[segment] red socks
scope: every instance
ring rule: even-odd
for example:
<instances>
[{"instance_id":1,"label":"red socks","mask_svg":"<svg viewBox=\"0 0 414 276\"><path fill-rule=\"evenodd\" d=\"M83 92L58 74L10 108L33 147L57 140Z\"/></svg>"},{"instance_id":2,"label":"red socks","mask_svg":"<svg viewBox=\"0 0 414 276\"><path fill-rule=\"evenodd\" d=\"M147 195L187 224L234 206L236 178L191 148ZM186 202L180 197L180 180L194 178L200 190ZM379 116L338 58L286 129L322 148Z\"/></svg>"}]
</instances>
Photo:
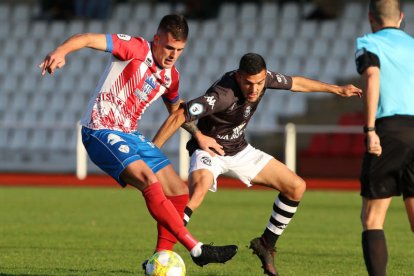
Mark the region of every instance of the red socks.
<instances>
[{"instance_id":1,"label":"red socks","mask_svg":"<svg viewBox=\"0 0 414 276\"><path fill-rule=\"evenodd\" d=\"M158 236L157 239L156 251L166 250L170 250L172 251L174 246L177 242L177 240L175 236L163 226L159 223L157 223ZM167 199L171 201L178 213L181 218L183 218L184 214L184 210L189 199L189 195L187 194L183 194L185 195L171 196L166 196Z\"/></svg>"},{"instance_id":2,"label":"red socks","mask_svg":"<svg viewBox=\"0 0 414 276\"><path fill-rule=\"evenodd\" d=\"M147 207L149 211L152 216L156 221L167 229L190 251L198 242L197 240L193 238L189 232L185 227L183 221L183 215L180 216L171 201L166 198L163 192L162 185L158 182L149 186L143 191L143 195L145 199ZM158 244L157 247L158 250Z\"/></svg>"}]
</instances>

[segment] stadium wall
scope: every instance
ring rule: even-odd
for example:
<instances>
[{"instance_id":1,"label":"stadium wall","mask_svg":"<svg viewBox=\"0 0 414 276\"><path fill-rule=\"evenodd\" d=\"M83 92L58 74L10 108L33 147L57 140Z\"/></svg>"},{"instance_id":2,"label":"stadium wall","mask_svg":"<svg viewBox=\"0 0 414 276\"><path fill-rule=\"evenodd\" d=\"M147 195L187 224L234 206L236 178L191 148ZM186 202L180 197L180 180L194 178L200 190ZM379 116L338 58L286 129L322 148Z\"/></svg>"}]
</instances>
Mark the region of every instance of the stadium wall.
<instances>
[{"instance_id":1,"label":"stadium wall","mask_svg":"<svg viewBox=\"0 0 414 276\"><path fill-rule=\"evenodd\" d=\"M80 180L73 174L17 174L12 173L8 174L0 174L0 186L7 187L5 186L15 187L20 186L49 187L101 187L114 188L120 186L111 177L104 175L88 175L85 179ZM305 178L307 185L307 189L311 190L315 189L326 190L359 190L359 183L357 179L345 179L327 178L323 179L319 178ZM230 178L220 177L218 181L219 188L232 189L242 189L246 187L241 181ZM255 186L249 189L266 189L265 187Z\"/></svg>"}]
</instances>

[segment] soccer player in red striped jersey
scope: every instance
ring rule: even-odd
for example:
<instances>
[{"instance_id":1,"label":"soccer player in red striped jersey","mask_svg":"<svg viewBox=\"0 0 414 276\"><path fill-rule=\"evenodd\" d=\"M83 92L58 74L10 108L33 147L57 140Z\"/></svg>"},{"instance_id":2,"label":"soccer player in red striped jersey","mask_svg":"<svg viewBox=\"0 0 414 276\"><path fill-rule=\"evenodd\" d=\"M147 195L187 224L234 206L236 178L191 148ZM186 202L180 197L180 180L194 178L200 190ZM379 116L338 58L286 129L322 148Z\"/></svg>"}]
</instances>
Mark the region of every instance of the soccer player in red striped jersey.
<instances>
[{"instance_id":1,"label":"soccer player in red striped jersey","mask_svg":"<svg viewBox=\"0 0 414 276\"><path fill-rule=\"evenodd\" d=\"M188 27L185 17L178 15L165 15L161 21L152 41L148 41L141 37L134 37L123 34L96 34L86 33L72 36L47 55L39 66L43 75L47 72L51 74L65 65L66 54L85 48L90 48L111 53L112 57L101 78L89 102L87 109L81 122L83 143L91 160L100 168L111 176L123 187L130 185L141 191L145 199L148 210L158 223L158 239L156 251L166 249L171 250L178 239L189 251L195 263L200 266L210 263L223 263L231 259L237 252L237 245L223 246L204 245L192 236L183 224L183 213L188 200L188 188L175 172L169 160L156 146L145 138L138 130L138 123L143 113L152 102L161 96L169 112L176 110L181 102L178 92L179 86L179 74L174 65L185 47L188 34Z\"/></svg>"}]
</instances>

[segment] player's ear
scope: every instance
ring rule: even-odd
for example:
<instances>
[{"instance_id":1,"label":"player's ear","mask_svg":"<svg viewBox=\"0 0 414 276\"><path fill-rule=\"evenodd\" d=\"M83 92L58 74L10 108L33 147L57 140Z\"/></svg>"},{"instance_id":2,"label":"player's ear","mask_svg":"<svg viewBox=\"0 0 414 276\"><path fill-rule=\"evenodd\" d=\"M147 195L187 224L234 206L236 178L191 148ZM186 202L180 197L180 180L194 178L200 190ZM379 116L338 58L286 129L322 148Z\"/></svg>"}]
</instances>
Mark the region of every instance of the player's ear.
<instances>
[{"instance_id":1,"label":"player's ear","mask_svg":"<svg viewBox=\"0 0 414 276\"><path fill-rule=\"evenodd\" d=\"M158 44L159 40L159 35L157 34L156 33L153 37L153 42L156 46Z\"/></svg>"},{"instance_id":2,"label":"player's ear","mask_svg":"<svg viewBox=\"0 0 414 276\"><path fill-rule=\"evenodd\" d=\"M400 29L404 29L405 25L404 18L405 16L403 12L400 13L400 18L398 24L398 25Z\"/></svg>"},{"instance_id":3,"label":"player's ear","mask_svg":"<svg viewBox=\"0 0 414 276\"><path fill-rule=\"evenodd\" d=\"M239 81L240 83L241 74L240 76L240 71L238 70L237 69L235 73L235 77L238 83Z\"/></svg>"},{"instance_id":4,"label":"player's ear","mask_svg":"<svg viewBox=\"0 0 414 276\"><path fill-rule=\"evenodd\" d=\"M371 24L372 26L373 22L375 22L375 18L373 14L370 12L368 14L368 19L370 24Z\"/></svg>"},{"instance_id":5,"label":"player's ear","mask_svg":"<svg viewBox=\"0 0 414 276\"><path fill-rule=\"evenodd\" d=\"M376 32L377 30L381 28L381 24L378 20L373 13L369 12L368 14L368 18L371 28L372 32Z\"/></svg>"}]
</instances>

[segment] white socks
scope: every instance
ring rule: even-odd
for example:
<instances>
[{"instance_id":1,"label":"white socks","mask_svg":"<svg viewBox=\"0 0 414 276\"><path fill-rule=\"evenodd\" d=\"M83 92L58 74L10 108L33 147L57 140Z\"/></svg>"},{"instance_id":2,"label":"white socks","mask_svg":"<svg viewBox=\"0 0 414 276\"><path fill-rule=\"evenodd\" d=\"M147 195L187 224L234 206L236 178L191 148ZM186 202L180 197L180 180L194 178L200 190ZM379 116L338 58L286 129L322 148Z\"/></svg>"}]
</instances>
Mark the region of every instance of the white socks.
<instances>
[{"instance_id":1,"label":"white socks","mask_svg":"<svg viewBox=\"0 0 414 276\"><path fill-rule=\"evenodd\" d=\"M201 246L204 244L200 242L199 242L191 249L190 253L193 257L197 257L201 255L202 251Z\"/></svg>"}]
</instances>

